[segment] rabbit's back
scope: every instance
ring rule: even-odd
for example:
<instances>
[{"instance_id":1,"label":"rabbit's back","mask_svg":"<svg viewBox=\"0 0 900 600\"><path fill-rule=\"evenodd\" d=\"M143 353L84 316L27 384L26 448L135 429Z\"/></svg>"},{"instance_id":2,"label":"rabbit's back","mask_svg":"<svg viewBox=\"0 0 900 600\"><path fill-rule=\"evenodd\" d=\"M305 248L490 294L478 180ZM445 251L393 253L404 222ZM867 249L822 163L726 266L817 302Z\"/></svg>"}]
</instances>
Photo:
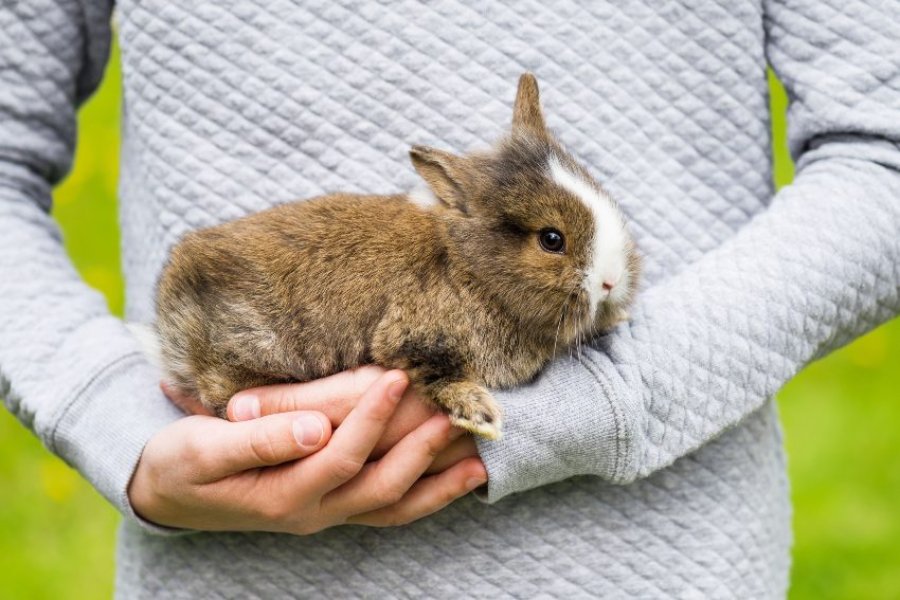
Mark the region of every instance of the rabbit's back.
<instances>
[{"instance_id":1,"label":"rabbit's back","mask_svg":"<svg viewBox=\"0 0 900 600\"><path fill-rule=\"evenodd\" d=\"M164 361L174 382L186 393L198 396L209 406L220 407L239 389L285 381L304 381L372 362L371 344L376 326L401 294L419 294L442 283L446 249L436 216L408 202L405 196L368 196L335 195L280 206L239 220L189 234L173 251L159 283L156 320Z\"/></svg>"}]
</instances>

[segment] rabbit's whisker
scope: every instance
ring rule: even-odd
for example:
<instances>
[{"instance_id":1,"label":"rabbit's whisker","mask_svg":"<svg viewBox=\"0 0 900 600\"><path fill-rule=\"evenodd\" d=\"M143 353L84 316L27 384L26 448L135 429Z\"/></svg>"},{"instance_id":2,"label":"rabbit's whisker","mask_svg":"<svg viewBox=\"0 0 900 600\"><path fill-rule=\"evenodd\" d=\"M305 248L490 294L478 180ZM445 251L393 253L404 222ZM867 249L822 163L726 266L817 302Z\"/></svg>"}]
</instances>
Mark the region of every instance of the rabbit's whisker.
<instances>
[{"instance_id":1,"label":"rabbit's whisker","mask_svg":"<svg viewBox=\"0 0 900 600\"><path fill-rule=\"evenodd\" d=\"M577 289L579 285L575 284L567 296L562 306L555 337L553 351L553 356L556 356L559 334L564 320L567 316L569 303L574 293Z\"/></svg>"}]
</instances>

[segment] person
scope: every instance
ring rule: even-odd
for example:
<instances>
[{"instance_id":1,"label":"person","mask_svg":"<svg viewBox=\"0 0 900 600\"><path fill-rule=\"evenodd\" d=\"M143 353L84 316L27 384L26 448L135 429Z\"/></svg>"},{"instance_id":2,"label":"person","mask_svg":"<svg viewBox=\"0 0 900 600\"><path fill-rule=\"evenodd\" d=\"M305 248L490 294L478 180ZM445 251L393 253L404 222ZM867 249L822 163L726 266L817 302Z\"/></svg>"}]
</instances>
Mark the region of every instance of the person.
<instances>
[{"instance_id":1,"label":"person","mask_svg":"<svg viewBox=\"0 0 900 600\"><path fill-rule=\"evenodd\" d=\"M516 77L527 69L540 79L549 125L622 204L645 260L645 280L630 320L573 356L555 361L534 383L498 393L505 412L504 438L493 443L460 436L406 393L403 373L369 367L316 382L249 391L233 398L229 421L182 413L158 388L159 373L144 359L129 331L76 276L49 215L51 188L68 170L75 138L75 108L98 86L108 54L112 5L109 0L36 0L4 4L0 11L0 362L5 404L124 513L117 550L117 594L122 597L294 596L375 597L783 597L789 582L790 512L784 456L772 395L802 367L900 312L900 12L894 4L853 0L761 0L739 4L702 0L652 4L608 2L481 3L468 0L415 3L120 0L116 6L125 85L120 210L128 321L151 322L155 280L172 245L187 231L327 191L398 192L416 183L405 153L414 142L461 150L493 140L506 128ZM797 166L796 182L773 195L770 172L766 69L770 63L791 97L790 144Z\"/></svg>"}]
</instances>

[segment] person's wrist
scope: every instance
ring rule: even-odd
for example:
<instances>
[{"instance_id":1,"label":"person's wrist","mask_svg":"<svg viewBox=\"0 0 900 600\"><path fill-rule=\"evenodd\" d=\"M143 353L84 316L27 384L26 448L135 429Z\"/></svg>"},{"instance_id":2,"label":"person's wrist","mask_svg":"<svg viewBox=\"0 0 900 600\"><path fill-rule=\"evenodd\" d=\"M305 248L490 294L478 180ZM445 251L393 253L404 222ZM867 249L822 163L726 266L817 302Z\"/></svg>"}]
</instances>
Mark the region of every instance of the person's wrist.
<instances>
[{"instance_id":1,"label":"person's wrist","mask_svg":"<svg viewBox=\"0 0 900 600\"><path fill-rule=\"evenodd\" d=\"M623 383L620 378L606 378L607 370L616 371L608 357L596 352L598 358L607 364L599 364L586 358L581 361L560 361L549 366L536 381L518 388L494 391L504 410L504 435L499 441L476 439L478 452L488 473L488 485L477 492L478 498L491 504L509 495L579 475L595 475L617 483L627 476L635 425L635 397L621 394Z\"/></svg>"}]
</instances>

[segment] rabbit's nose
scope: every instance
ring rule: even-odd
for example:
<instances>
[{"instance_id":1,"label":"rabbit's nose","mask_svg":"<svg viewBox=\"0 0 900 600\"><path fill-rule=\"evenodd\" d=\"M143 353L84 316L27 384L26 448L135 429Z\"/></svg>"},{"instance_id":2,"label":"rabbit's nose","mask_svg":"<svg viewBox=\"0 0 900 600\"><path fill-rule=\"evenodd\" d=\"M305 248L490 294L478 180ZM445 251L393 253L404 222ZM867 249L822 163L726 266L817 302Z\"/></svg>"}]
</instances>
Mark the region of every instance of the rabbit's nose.
<instances>
[{"instance_id":1,"label":"rabbit's nose","mask_svg":"<svg viewBox=\"0 0 900 600\"><path fill-rule=\"evenodd\" d=\"M622 271L617 273L608 274L603 277L601 284L604 296L609 296L612 292L621 282L624 274Z\"/></svg>"},{"instance_id":2,"label":"rabbit's nose","mask_svg":"<svg viewBox=\"0 0 900 600\"><path fill-rule=\"evenodd\" d=\"M602 286L603 290L607 293L611 292L621 280L621 275L615 277L608 277L604 278L602 282Z\"/></svg>"}]
</instances>

